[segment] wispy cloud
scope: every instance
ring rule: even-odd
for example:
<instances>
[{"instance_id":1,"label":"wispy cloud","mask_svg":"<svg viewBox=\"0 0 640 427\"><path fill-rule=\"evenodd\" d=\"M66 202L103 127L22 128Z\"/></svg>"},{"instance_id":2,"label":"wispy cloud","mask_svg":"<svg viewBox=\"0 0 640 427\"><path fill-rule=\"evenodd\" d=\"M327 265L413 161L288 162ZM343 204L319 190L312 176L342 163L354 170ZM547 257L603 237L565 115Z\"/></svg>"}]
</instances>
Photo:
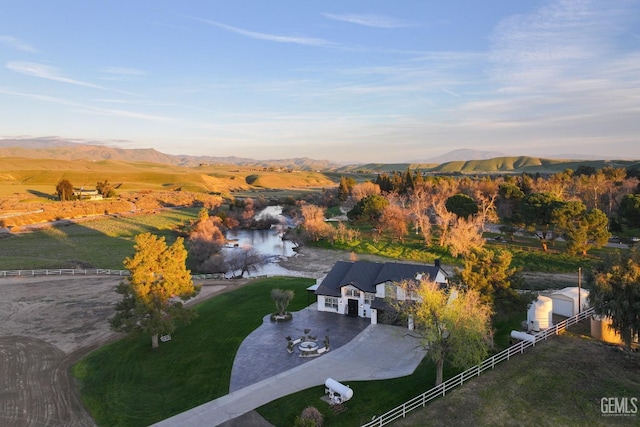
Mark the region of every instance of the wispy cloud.
<instances>
[{"instance_id":1,"label":"wispy cloud","mask_svg":"<svg viewBox=\"0 0 640 427\"><path fill-rule=\"evenodd\" d=\"M145 71L140 69L123 67L107 67L101 70L103 73L122 76L145 76L149 74Z\"/></svg>"},{"instance_id":2,"label":"wispy cloud","mask_svg":"<svg viewBox=\"0 0 640 427\"><path fill-rule=\"evenodd\" d=\"M228 25L214 21L185 15L185 17L206 23L237 34L250 38L267 41L282 43L286 43L320 47L334 47L338 44L320 38L316 38L299 36L285 36L281 35L257 32L244 29Z\"/></svg>"},{"instance_id":3,"label":"wispy cloud","mask_svg":"<svg viewBox=\"0 0 640 427\"><path fill-rule=\"evenodd\" d=\"M11 61L6 64L6 68L12 71L22 74L54 81L85 87L102 90L131 95L136 95L130 92L114 89L91 83L66 77L60 74L56 68L51 66L38 63L18 61Z\"/></svg>"},{"instance_id":4,"label":"wispy cloud","mask_svg":"<svg viewBox=\"0 0 640 427\"><path fill-rule=\"evenodd\" d=\"M73 79L60 75L57 69L54 67L42 64L30 62L15 61L11 61L6 64L6 68L12 71L23 74L36 77L70 84L98 89L107 90L105 87L86 82Z\"/></svg>"},{"instance_id":5,"label":"wispy cloud","mask_svg":"<svg viewBox=\"0 0 640 427\"><path fill-rule=\"evenodd\" d=\"M492 36L491 59L494 65L494 77L520 83L547 85L551 79L570 78L607 66L603 59L613 54L609 49L612 44L612 38L618 36L620 27L629 11L625 11L625 2L612 1L604 3L597 0L558 0L547 4L536 11L526 15L516 15L506 19L497 26Z\"/></svg>"},{"instance_id":6,"label":"wispy cloud","mask_svg":"<svg viewBox=\"0 0 640 427\"><path fill-rule=\"evenodd\" d=\"M395 28L400 28L414 26L410 24L392 17L382 15L370 14L340 14L322 13L323 16L330 19L369 27L390 29Z\"/></svg>"},{"instance_id":7,"label":"wispy cloud","mask_svg":"<svg viewBox=\"0 0 640 427\"><path fill-rule=\"evenodd\" d=\"M29 99L54 104L61 105L72 108L84 113L101 115L122 117L141 120L159 122L177 122L177 120L170 117L161 116L128 110L102 108L62 98L45 95L30 93L16 91L0 87L0 94Z\"/></svg>"},{"instance_id":8,"label":"wispy cloud","mask_svg":"<svg viewBox=\"0 0 640 427\"><path fill-rule=\"evenodd\" d=\"M34 53L39 51L29 44L15 37L7 35L0 35L0 43L1 43L11 48L27 52Z\"/></svg>"}]
</instances>

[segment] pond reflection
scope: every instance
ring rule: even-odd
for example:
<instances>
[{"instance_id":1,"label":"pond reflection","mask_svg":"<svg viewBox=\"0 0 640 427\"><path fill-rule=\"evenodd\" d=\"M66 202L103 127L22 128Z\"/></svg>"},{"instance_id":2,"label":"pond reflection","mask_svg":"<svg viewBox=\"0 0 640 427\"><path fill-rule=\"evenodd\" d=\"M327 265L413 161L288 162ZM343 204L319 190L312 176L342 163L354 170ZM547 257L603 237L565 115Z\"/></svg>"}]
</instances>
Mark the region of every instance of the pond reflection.
<instances>
[{"instance_id":1,"label":"pond reflection","mask_svg":"<svg viewBox=\"0 0 640 427\"><path fill-rule=\"evenodd\" d=\"M244 229L227 231L226 237L230 245L222 250L225 255L229 251L240 250L240 248L252 247L260 254L264 257L266 262L258 271L244 275L248 277L267 275L295 275L292 271L286 269L280 266L278 262L281 258L287 258L295 255L294 249L294 244L290 241L282 239L282 232L283 226L277 225L270 229L264 230L248 230ZM278 219L283 223L288 223L288 218L282 216L282 208L279 206L270 206L256 215L257 219L263 218L268 215ZM227 272L227 278L233 275Z\"/></svg>"}]
</instances>

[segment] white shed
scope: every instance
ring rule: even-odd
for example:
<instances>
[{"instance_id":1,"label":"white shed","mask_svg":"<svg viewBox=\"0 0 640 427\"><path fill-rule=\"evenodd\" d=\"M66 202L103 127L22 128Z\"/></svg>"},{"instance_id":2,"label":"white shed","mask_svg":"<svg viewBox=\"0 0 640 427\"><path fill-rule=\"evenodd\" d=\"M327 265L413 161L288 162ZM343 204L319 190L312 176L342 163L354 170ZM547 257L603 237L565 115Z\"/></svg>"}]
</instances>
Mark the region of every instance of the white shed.
<instances>
[{"instance_id":1,"label":"white shed","mask_svg":"<svg viewBox=\"0 0 640 427\"><path fill-rule=\"evenodd\" d=\"M578 312L578 300L580 299L580 304L582 308L581 311L583 311L589 307L588 302L589 291L578 287L567 287L560 290L553 292L550 296L553 302L553 313L567 317L575 316ZM578 297L580 289L580 297Z\"/></svg>"}]
</instances>

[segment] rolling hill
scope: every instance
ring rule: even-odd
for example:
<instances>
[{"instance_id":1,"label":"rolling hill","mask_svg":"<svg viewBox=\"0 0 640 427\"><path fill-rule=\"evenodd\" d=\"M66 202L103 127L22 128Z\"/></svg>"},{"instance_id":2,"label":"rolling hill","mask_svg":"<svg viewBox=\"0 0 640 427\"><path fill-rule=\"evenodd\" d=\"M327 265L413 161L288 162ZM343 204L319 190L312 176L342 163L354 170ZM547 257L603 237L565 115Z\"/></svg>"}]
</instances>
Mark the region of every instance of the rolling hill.
<instances>
[{"instance_id":1,"label":"rolling hill","mask_svg":"<svg viewBox=\"0 0 640 427\"><path fill-rule=\"evenodd\" d=\"M324 170L342 166L337 163L324 160L316 160L304 157L287 159L261 160L231 156L227 157L172 155L160 152L152 148L144 149L126 149L97 144L75 142L53 138L36 138L32 139L0 139L0 157L11 157L66 160L89 160L96 161L107 160L164 164L188 167L193 167L201 165L227 165L250 166L264 168L277 168L297 170Z\"/></svg>"},{"instance_id":2,"label":"rolling hill","mask_svg":"<svg viewBox=\"0 0 640 427\"><path fill-rule=\"evenodd\" d=\"M320 172L304 171L274 170L266 168L244 168L233 165L204 165L192 167L143 162L128 162L117 160L73 160L14 158L0 158L0 197L22 193L52 195L58 182L63 179L67 179L76 187L94 188L97 182L107 180L116 187L117 192L130 192L146 190L177 190L208 193L218 193L227 194L234 191L244 191L252 189L316 188L335 186L334 182Z\"/></svg>"},{"instance_id":3,"label":"rolling hill","mask_svg":"<svg viewBox=\"0 0 640 427\"><path fill-rule=\"evenodd\" d=\"M126 149L106 146L101 144L81 143L53 138L35 138L31 139L0 139L0 162L4 163L9 158L44 159L64 161L90 161L98 164L104 161L137 163L140 168L142 164L151 165L167 165L185 168L235 166L260 170L318 171L337 173L365 173L372 174L396 171L419 170L429 173L445 174L518 173L554 173L570 169L575 170L581 165L593 167L597 169L607 166L627 168L640 165L638 160L578 160L552 159L524 156L499 156L500 153L474 150L454 150L441 156L423 162L403 163L375 163L346 165L335 162L305 158L262 160L231 156L225 157L174 155L162 153L154 149Z\"/></svg>"}]
</instances>

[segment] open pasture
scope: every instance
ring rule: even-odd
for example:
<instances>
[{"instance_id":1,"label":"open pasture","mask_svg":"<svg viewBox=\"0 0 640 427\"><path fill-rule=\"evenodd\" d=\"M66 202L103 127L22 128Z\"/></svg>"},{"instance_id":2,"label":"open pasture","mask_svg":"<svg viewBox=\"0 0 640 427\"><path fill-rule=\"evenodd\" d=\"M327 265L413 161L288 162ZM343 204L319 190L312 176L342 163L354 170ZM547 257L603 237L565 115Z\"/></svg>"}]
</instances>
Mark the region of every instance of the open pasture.
<instances>
[{"instance_id":1,"label":"open pasture","mask_svg":"<svg viewBox=\"0 0 640 427\"><path fill-rule=\"evenodd\" d=\"M94 188L97 182L107 180L116 187L116 192L134 192L146 190L160 191L176 189L186 191L227 194L236 191L271 188L279 189L296 188L313 188L330 187L337 184L320 172L304 171L284 171L268 169L244 168L233 165L203 165L196 167L186 167L163 164L145 163L133 163L105 160L98 161L82 160L67 161L63 160L17 158L2 158L0 162L0 198L19 196L20 200L32 202L50 200L55 194L55 186L61 179L67 179L76 187Z\"/></svg>"},{"instance_id":2,"label":"open pasture","mask_svg":"<svg viewBox=\"0 0 640 427\"><path fill-rule=\"evenodd\" d=\"M137 234L148 232L165 237L170 244L177 236L175 228L186 222L197 218L198 208L162 210L159 214L112 217L62 225L48 226L39 230L11 235L2 239L0 247L0 270L60 268L89 268L122 269L124 258L133 254L134 239Z\"/></svg>"}]
</instances>

